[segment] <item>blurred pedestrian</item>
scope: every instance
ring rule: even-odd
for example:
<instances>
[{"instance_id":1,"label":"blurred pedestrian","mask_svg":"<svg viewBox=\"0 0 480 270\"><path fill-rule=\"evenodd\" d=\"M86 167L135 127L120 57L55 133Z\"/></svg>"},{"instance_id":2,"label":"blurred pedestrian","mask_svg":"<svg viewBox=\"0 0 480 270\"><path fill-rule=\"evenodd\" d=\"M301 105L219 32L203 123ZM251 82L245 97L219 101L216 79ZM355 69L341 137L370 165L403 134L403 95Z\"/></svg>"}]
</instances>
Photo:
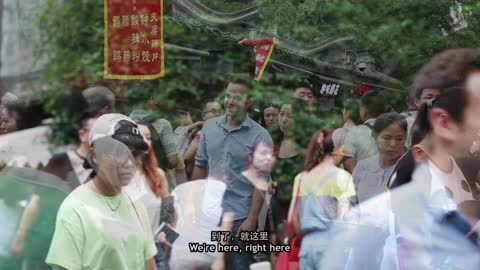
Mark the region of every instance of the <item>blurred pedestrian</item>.
<instances>
[{"instance_id":1,"label":"blurred pedestrian","mask_svg":"<svg viewBox=\"0 0 480 270\"><path fill-rule=\"evenodd\" d=\"M130 183L136 171L136 163L141 161L141 155L149 148L136 124L129 118L120 114L103 114L93 125L89 135L89 143L92 147L87 157L88 163L95 172L92 179L72 192L63 202L58 213L54 237L46 260L52 267L70 269L84 268L89 269L145 269L152 270L156 269L154 256L157 252L154 242L148 215L142 203L132 201L128 195L122 192L122 188Z\"/></svg>"},{"instance_id":2,"label":"blurred pedestrian","mask_svg":"<svg viewBox=\"0 0 480 270\"><path fill-rule=\"evenodd\" d=\"M202 111L202 119L203 123L209 119L212 118L220 116L223 112L220 104L214 101L212 101L205 103L205 104ZM184 158L186 164L194 162L195 156L197 152L200 139L202 134L201 130L196 133L196 134L187 149L185 153Z\"/></svg>"},{"instance_id":3,"label":"blurred pedestrian","mask_svg":"<svg viewBox=\"0 0 480 270\"><path fill-rule=\"evenodd\" d=\"M387 191L387 184L393 172L393 170L397 162L406 151L405 143L407 128L407 124L404 118L400 115L396 113L388 113L378 116L372 129L378 151L378 154L358 162L353 172L353 176L355 185L356 195L352 200L352 204L358 204L386 191Z\"/></svg>"},{"instance_id":4,"label":"blurred pedestrian","mask_svg":"<svg viewBox=\"0 0 480 270\"><path fill-rule=\"evenodd\" d=\"M77 130L78 142L76 149L58 153L52 156L46 166L42 170L57 176L66 181L71 185L73 189L80 185L85 183L93 170L84 168L84 163L87 155L90 150L90 145L88 140L90 131L97 118L91 116L87 113L85 113L80 117L79 126Z\"/></svg>"},{"instance_id":5,"label":"blurred pedestrian","mask_svg":"<svg viewBox=\"0 0 480 270\"><path fill-rule=\"evenodd\" d=\"M166 222L170 224L174 221L174 213L173 198L169 194L168 181L164 171L159 168L155 155L151 133L151 125L140 118L132 117L141 132L148 147L142 162L136 164L137 168L137 172L132 180L128 185L124 187L124 191L131 197L133 202L141 201L145 207L150 220L152 232L156 232L162 222ZM166 269L166 258L163 246L157 243L158 254L156 256L157 270Z\"/></svg>"},{"instance_id":6,"label":"blurred pedestrian","mask_svg":"<svg viewBox=\"0 0 480 270\"><path fill-rule=\"evenodd\" d=\"M344 123L343 127L335 130L333 134L333 139L335 147L339 148L344 146L347 135L353 127L361 124L360 117L360 106L357 100L351 100L347 101L342 111L342 118Z\"/></svg>"},{"instance_id":7,"label":"blurred pedestrian","mask_svg":"<svg viewBox=\"0 0 480 270\"><path fill-rule=\"evenodd\" d=\"M345 151L341 148L335 148L333 142L332 133L331 129L330 131L317 131L312 138L308 154L308 156L320 156L306 170L298 175L295 179L293 198L298 196L297 209L290 209L289 215L293 215L293 223L295 232L302 237L301 247L299 255L300 261L300 269L311 270L321 269L322 258L325 252L328 248L334 236L329 231L331 224L338 221L342 222L343 217L348 211L350 207L349 197L356 195L352 177L348 172L338 168L342 161ZM314 153L320 149L320 155Z\"/></svg>"},{"instance_id":8,"label":"blurred pedestrian","mask_svg":"<svg viewBox=\"0 0 480 270\"><path fill-rule=\"evenodd\" d=\"M345 139L345 149L350 157L345 160L344 166L347 171L352 172L357 162L363 159L368 158L378 153L377 152L375 141L372 135L372 129L376 118L380 115L386 112L386 107L385 96L378 90L372 90L362 95L360 102L360 119L363 124L353 127L348 133Z\"/></svg>"},{"instance_id":9,"label":"blurred pedestrian","mask_svg":"<svg viewBox=\"0 0 480 270\"><path fill-rule=\"evenodd\" d=\"M102 86L92 86L82 91L82 94L88 105L87 112L94 117L98 117L102 115L102 114L111 113L115 112L115 96L113 92L109 88Z\"/></svg>"},{"instance_id":10,"label":"blurred pedestrian","mask_svg":"<svg viewBox=\"0 0 480 270\"><path fill-rule=\"evenodd\" d=\"M153 127L151 131L153 140L154 152L160 167L167 172L167 178L169 182L169 188L170 192L177 184L177 174L186 179L184 162L177 152L175 143L175 139L171 123L157 112L149 110L134 110L130 115L130 117L137 117L148 123ZM183 182L183 178L179 180Z\"/></svg>"},{"instance_id":11,"label":"blurred pedestrian","mask_svg":"<svg viewBox=\"0 0 480 270\"><path fill-rule=\"evenodd\" d=\"M252 231L256 229L258 216L263 200L260 192L254 189L250 182L241 175L247 161L247 157L255 148L258 143L263 140L272 140L267 131L247 116L247 108L251 105L250 92L247 79L238 81L232 81L228 83L224 100L224 105L226 113L222 116L207 120L202 130L202 135L195 160L195 165L192 175L192 179L206 179L207 175L216 175L226 179L227 185L222 205L224 212L234 212L234 218L232 232L234 238L233 243L238 245L240 232L245 231ZM244 251L243 253L229 253L227 260L229 269L248 269L253 257Z\"/></svg>"}]
</instances>

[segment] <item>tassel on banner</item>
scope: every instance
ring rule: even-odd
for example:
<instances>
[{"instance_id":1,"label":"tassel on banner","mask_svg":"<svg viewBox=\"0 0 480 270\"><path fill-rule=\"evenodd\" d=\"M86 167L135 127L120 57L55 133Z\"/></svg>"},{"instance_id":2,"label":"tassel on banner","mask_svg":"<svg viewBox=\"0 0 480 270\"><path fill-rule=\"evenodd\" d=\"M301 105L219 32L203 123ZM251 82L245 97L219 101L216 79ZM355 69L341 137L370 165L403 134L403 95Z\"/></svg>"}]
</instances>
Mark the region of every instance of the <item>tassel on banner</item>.
<instances>
[{"instance_id":1,"label":"tassel on banner","mask_svg":"<svg viewBox=\"0 0 480 270\"><path fill-rule=\"evenodd\" d=\"M274 46L276 42L276 38L264 38L260 39L244 39L238 43L243 46L254 46L254 51L256 63L255 74L254 80L259 81L266 67L271 55L273 51Z\"/></svg>"}]
</instances>

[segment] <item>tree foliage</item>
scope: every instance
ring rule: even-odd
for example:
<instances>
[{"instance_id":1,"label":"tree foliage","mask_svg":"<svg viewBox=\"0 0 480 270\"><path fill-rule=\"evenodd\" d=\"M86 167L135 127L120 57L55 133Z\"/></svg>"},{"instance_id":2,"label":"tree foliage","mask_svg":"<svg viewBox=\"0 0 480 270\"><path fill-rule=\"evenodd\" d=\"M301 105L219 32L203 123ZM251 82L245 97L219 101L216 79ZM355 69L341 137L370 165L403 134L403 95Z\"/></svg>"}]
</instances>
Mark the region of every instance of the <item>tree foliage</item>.
<instances>
[{"instance_id":1,"label":"tree foliage","mask_svg":"<svg viewBox=\"0 0 480 270\"><path fill-rule=\"evenodd\" d=\"M46 110L59 119L54 129L53 143L71 143L72 136L59 135L75 128L75 113L67 113L64 102L65 94L72 88L80 89L91 84L106 84L124 96L128 96L130 103L119 106L120 111L126 113L133 107L141 107L148 98L153 95L163 113L168 114L177 106L200 108L203 100L215 98L223 88L221 81L229 72L238 73L250 71L253 67L252 49L237 46L236 41L222 38L208 31L207 27L190 27L168 18L164 22L164 38L166 43L206 52L209 56L201 56L201 60L190 60L192 55L184 51L167 48L165 57L166 77L157 80L147 81L116 81L103 79L103 1L91 0L62 1L58 0L40 0L34 21L39 25L41 39L36 46L37 57L47 59L45 80L50 86L45 105ZM480 25L480 1L416 0L381 0L359 1L321 0L252 0L248 1L202 0L203 4L221 12L235 12L258 4L263 18L255 22L255 26L266 31L276 31L277 35L311 44L339 34L351 34L356 38L335 51L334 55L340 58L345 48L353 50L368 50L375 59L379 70L388 70L389 75L402 81L405 86L410 85L415 72L434 54L444 49L458 47L477 47L479 39L476 31ZM290 88L288 82L297 82L302 75L292 71L279 74L266 73L262 82L256 84L256 96L260 97L268 88L279 91ZM221 31L236 33L244 37L248 37L250 29L244 25L219 26ZM173 0L165 0L167 17L172 16L171 7ZM312 57L319 60L332 60L320 52ZM278 81L287 83L278 85Z\"/></svg>"}]
</instances>

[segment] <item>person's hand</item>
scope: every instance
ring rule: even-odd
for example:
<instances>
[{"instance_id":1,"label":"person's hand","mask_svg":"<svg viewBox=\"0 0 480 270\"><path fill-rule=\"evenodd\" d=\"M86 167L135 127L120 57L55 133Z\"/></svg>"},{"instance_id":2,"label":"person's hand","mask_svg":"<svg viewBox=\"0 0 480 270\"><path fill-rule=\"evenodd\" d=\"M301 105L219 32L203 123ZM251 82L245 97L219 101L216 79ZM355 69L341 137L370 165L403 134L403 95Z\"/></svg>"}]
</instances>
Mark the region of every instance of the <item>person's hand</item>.
<instances>
[{"instance_id":1,"label":"person's hand","mask_svg":"<svg viewBox=\"0 0 480 270\"><path fill-rule=\"evenodd\" d=\"M15 240L12 244L11 249L11 254L14 256L18 256L22 254L24 250L24 245L23 241L19 241Z\"/></svg>"},{"instance_id":2,"label":"person's hand","mask_svg":"<svg viewBox=\"0 0 480 270\"><path fill-rule=\"evenodd\" d=\"M236 237L239 237L241 232L244 231L252 232L253 231L256 229L256 220L252 220L248 218L241 224L241 225L236 233Z\"/></svg>"},{"instance_id":3,"label":"person's hand","mask_svg":"<svg viewBox=\"0 0 480 270\"><path fill-rule=\"evenodd\" d=\"M216 256L214 262L212 264L210 269L213 270L224 270L225 266L224 260L223 256L221 256L220 254Z\"/></svg>"},{"instance_id":4,"label":"person's hand","mask_svg":"<svg viewBox=\"0 0 480 270\"><path fill-rule=\"evenodd\" d=\"M166 234L164 232L160 232L157 236L157 241L170 247L172 246L170 242L169 243L167 239L166 238Z\"/></svg>"},{"instance_id":5,"label":"person's hand","mask_svg":"<svg viewBox=\"0 0 480 270\"><path fill-rule=\"evenodd\" d=\"M268 185L268 190L267 188L268 193L273 194L275 193L275 190L277 186L277 182L271 181Z\"/></svg>"}]
</instances>

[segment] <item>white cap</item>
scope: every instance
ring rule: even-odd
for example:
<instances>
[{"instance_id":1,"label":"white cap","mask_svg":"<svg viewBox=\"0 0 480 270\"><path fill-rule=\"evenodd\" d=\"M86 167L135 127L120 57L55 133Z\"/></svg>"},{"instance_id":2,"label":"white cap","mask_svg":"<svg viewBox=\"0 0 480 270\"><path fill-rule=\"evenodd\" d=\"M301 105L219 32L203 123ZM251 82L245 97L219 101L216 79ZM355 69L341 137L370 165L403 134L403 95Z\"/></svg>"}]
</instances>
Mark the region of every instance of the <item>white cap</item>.
<instances>
[{"instance_id":1,"label":"white cap","mask_svg":"<svg viewBox=\"0 0 480 270\"><path fill-rule=\"evenodd\" d=\"M91 145L96 140L105 137L114 135L117 127L117 125L120 121L125 120L130 122L136 125L134 121L130 118L122 114L116 113L112 113L108 114L105 114L96 119L91 129L89 135L89 144ZM132 134L137 135L143 136L138 128L132 128Z\"/></svg>"}]
</instances>

